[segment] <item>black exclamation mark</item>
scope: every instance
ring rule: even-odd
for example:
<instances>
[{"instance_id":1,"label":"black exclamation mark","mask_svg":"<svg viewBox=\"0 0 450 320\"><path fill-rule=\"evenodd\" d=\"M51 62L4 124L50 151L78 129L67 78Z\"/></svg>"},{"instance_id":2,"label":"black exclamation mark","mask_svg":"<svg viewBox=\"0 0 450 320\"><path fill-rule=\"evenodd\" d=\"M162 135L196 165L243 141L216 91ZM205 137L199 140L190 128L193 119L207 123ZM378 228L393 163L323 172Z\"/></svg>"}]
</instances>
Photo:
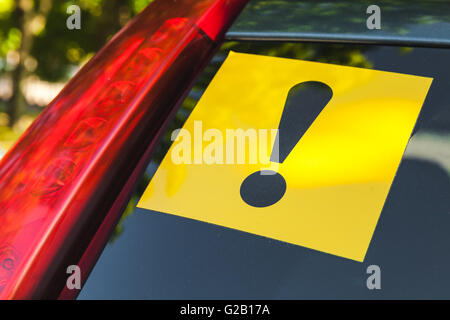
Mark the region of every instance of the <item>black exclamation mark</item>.
<instances>
[{"instance_id":1,"label":"black exclamation mark","mask_svg":"<svg viewBox=\"0 0 450 320\"><path fill-rule=\"evenodd\" d=\"M330 87L322 82L312 81L300 83L292 87L289 91L282 115L279 125L275 144L278 142L278 153L275 145L273 146L270 161L275 162L282 163L287 157L314 121L331 99L333 93ZM262 170L254 173L248 176L241 185L240 192L242 198L248 205L256 207L266 207L274 204L282 198L286 190L286 181L282 175L272 170Z\"/></svg>"}]
</instances>

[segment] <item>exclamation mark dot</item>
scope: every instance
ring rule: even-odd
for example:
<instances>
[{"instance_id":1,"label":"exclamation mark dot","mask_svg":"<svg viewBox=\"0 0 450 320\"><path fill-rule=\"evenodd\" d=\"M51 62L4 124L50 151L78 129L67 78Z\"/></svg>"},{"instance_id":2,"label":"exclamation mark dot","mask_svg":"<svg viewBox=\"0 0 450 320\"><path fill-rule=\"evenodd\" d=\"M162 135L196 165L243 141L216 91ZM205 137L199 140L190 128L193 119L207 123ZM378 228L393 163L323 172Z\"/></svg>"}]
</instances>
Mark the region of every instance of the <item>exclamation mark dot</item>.
<instances>
[{"instance_id":1,"label":"exclamation mark dot","mask_svg":"<svg viewBox=\"0 0 450 320\"><path fill-rule=\"evenodd\" d=\"M331 99L333 93L330 87L322 82L312 81L300 83L292 87L289 91L278 128L278 132L271 155L270 162L283 163L295 146L300 140L314 121ZM269 170L262 170L251 174L242 182L240 190L241 198L249 205L255 207L265 207L273 205L283 197L286 191L287 185L286 181L282 175L277 172Z\"/></svg>"}]
</instances>

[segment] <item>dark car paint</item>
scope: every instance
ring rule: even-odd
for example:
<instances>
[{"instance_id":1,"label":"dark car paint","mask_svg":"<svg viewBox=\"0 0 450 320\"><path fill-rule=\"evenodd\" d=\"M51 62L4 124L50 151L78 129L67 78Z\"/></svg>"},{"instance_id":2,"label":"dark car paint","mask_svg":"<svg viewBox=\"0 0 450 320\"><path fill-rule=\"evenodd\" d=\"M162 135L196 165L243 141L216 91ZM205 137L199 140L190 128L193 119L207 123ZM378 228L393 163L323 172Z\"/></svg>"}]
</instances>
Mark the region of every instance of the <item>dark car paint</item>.
<instances>
[{"instance_id":1,"label":"dark car paint","mask_svg":"<svg viewBox=\"0 0 450 320\"><path fill-rule=\"evenodd\" d=\"M341 43L356 43L391 44L409 46L450 47L450 2L446 0L380 0L375 2L370 0L357 1L347 0L340 1L290 0L252 0L226 35L228 40L252 40L265 41L269 40L286 41L311 41ZM380 29L369 29L366 24L366 20L373 14L373 10L367 10L370 5L377 5L380 9Z\"/></svg>"}]
</instances>

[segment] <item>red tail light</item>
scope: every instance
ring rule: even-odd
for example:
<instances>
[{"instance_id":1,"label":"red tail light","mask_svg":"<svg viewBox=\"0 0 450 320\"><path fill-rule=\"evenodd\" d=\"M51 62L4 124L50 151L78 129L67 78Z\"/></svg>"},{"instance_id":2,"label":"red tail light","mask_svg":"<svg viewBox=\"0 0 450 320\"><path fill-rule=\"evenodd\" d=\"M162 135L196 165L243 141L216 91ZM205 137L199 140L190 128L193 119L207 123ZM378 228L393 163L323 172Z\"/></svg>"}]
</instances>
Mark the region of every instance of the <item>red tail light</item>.
<instances>
[{"instance_id":1,"label":"red tail light","mask_svg":"<svg viewBox=\"0 0 450 320\"><path fill-rule=\"evenodd\" d=\"M199 73L212 56L225 31L248 0L163 0L154 2L123 29L73 78L55 99L42 113L0 163L0 298L38 298L73 297L76 293L65 289L67 265L77 264L81 267L84 279L94 264L130 195L133 186L145 167L158 136Z\"/></svg>"}]
</instances>

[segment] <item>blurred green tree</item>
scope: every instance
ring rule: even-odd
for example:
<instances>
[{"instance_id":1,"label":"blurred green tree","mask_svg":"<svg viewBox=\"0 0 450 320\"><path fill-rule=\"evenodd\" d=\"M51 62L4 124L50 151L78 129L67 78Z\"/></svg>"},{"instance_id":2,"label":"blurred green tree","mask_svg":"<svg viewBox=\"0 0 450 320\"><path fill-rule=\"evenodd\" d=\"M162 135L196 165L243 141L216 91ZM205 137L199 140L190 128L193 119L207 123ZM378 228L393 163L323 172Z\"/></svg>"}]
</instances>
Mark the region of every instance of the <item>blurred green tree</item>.
<instances>
[{"instance_id":1,"label":"blurred green tree","mask_svg":"<svg viewBox=\"0 0 450 320\"><path fill-rule=\"evenodd\" d=\"M111 37L137 13L153 0L80 0L76 1L58 0L0 0L0 75L8 76L12 84L12 94L6 104L6 109L11 127L16 123L26 107L22 86L22 82L29 74L33 73L43 80L52 81L67 81L77 68L91 58L104 44ZM71 5L79 5L82 11L81 18L81 30L69 30L66 26L66 21L69 16L66 8Z\"/></svg>"}]
</instances>

